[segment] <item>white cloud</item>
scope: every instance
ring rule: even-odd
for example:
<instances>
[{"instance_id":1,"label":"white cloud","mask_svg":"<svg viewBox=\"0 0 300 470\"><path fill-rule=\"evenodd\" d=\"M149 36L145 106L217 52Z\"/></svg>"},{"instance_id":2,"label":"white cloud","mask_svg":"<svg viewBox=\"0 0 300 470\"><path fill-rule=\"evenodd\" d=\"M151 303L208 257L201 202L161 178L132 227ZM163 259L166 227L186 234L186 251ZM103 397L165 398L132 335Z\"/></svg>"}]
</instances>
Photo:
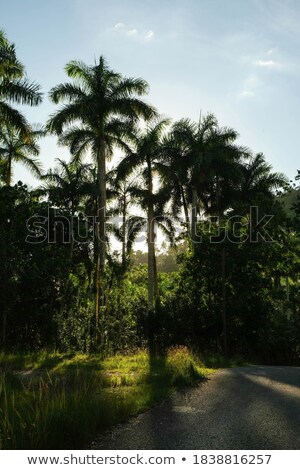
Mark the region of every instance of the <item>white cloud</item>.
<instances>
[{"instance_id":1,"label":"white cloud","mask_svg":"<svg viewBox=\"0 0 300 470\"><path fill-rule=\"evenodd\" d=\"M272 60L256 60L255 62L254 60L254 65L261 67L270 68L276 68L280 67L280 65L279 63Z\"/></svg>"},{"instance_id":2,"label":"white cloud","mask_svg":"<svg viewBox=\"0 0 300 470\"><path fill-rule=\"evenodd\" d=\"M145 36L145 39L149 40L153 38L154 34L155 33L151 30L150 30L145 34L144 38Z\"/></svg>"},{"instance_id":3,"label":"white cloud","mask_svg":"<svg viewBox=\"0 0 300 470\"><path fill-rule=\"evenodd\" d=\"M273 53L273 49L269 49L267 52L268 55L271 55Z\"/></svg>"},{"instance_id":4,"label":"white cloud","mask_svg":"<svg viewBox=\"0 0 300 470\"><path fill-rule=\"evenodd\" d=\"M121 22L120 22L116 24L115 23L114 29L119 30L123 30L125 28L125 24Z\"/></svg>"},{"instance_id":5,"label":"white cloud","mask_svg":"<svg viewBox=\"0 0 300 470\"><path fill-rule=\"evenodd\" d=\"M240 96L245 97L250 97L255 95L256 94L252 91L248 90L244 90L240 95Z\"/></svg>"},{"instance_id":6,"label":"white cloud","mask_svg":"<svg viewBox=\"0 0 300 470\"><path fill-rule=\"evenodd\" d=\"M139 33L138 29L134 28L135 27L130 28L126 27L126 26L123 22L119 22L114 25L114 30L118 31L119 34L125 35L129 37L139 37L140 39L144 39L148 41L152 39L154 35L154 31L150 30L143 32Z\"/></svg>"},{"instance_id":7,"label":"white cloud","mask_svg":"<svg viewBox=\"0 0 300 470\"><path fill-rule=\"evenodd\" d=\"M138 33L137 29L133 28L134 29L127 30L126 33L127 36L136 36Z\"/></svg>"}]
</instances>

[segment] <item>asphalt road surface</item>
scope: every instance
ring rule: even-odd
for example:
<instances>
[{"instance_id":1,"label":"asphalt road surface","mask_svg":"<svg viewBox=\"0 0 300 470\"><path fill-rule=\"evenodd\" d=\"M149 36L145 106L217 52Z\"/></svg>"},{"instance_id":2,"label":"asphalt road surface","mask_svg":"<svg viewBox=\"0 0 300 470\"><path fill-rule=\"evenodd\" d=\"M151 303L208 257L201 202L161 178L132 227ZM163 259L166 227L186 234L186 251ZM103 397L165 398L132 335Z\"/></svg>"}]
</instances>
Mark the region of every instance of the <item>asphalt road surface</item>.
<instances>
[{"instance_id":1,"label":"asphalt road surface","mask_svg":"<svg viewBox=\"0 0 300 470\"><path fill-rule=\"evenodd\" d=\"M247 450L268 449L300 449L300 367L278 367L252 366L223 370L215 373L197 387L176 393L159 405L131 420L126 424L118 426L92 444L93 449L137 449L141 450L154 449L214 449L218 450L243 449Z\"/></svg>"}]
</instances>

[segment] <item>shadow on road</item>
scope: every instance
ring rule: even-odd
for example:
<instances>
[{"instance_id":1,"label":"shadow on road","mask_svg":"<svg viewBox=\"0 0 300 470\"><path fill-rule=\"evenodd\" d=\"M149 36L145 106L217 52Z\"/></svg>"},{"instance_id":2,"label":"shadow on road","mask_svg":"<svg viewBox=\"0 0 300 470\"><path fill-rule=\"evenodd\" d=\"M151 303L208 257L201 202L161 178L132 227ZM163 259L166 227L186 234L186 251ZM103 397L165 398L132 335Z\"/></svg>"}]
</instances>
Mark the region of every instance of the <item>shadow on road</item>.
<instances>
[{"instance_id":1,"label":"shadow on road","mask_svg":"<svg viewBox=\"0 0 300 470\"><path fill-rule=\"evenodd\" d=\"M252 366L250 367L222 370L213 375L211 379L197 387L174 395L162 403L133 420L115 434L113 441L107 440L103 444L103 449L227 449L261 450L268 449L300 449L300 368L284 367L268 367ZM155 371L156 365L152 363L151 369Z\"/></svg>"}]
</instances>

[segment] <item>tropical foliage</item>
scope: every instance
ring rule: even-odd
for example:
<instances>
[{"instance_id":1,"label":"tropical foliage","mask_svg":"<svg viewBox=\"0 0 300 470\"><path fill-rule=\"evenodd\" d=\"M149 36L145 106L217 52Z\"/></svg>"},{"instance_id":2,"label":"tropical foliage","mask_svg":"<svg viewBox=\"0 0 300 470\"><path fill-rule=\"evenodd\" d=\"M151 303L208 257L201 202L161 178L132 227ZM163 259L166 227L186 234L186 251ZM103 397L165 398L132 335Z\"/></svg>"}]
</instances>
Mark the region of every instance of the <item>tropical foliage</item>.
<instances>
[{"instance_id":1,"label":"tropical foliage","mask_svg":"<svg viewBox=\"0 0 300 470\"><path fill-rule=\"evenodd\" d=\"M262 153L254 155L250 149L239 145L237 130L219 125L215 114L202 115L198 123L186 118L175 122L160 115L145 99L150 87L142 78L129 78L111 69L102 55L93 66L74 60L66 65L67 82L56 86L50 91L50 100L58 106L45 124L46 131L29 124L23 114L12 106L16 104L38 105L41 100L40 88L26 79L24 67L16 57L15 46L0 32L0 276L1 347L5 350L34 350L45 348L63 351L97 352L103 356L132 349L149 347L153 355L177 344L208 352L223 352L227 355L245 355L258 361L300 364L300 307L299 270L300 262L298 173L295 187L291 188L285 176L274 171ZM39 141L47 133L52 133L70 152L69 162L58 158L54 169L43 172L39 158ZM21 182L13 184L13 165L23 164L37 179L37 187L31 190ZM282 201L291 194L295 197L288 211Z\"/></svg>"}]
</instances>

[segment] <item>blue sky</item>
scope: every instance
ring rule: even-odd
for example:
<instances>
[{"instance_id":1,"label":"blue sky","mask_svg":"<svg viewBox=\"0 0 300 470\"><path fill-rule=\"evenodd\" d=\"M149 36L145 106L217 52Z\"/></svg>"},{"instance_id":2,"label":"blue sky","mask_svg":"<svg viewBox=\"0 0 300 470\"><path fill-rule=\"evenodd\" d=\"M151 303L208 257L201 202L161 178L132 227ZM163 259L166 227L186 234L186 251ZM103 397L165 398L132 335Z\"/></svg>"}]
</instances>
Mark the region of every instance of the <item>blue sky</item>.
<instances>
[{"instance_id":1,"label":"blue sky","mask_svg":"<svg viewBox=\"0 0 300 470\"><path fill-rule=\"evenodd\" d=\"M221 125L233 126L240 134L240 143L249 146L255 152L263 151L276 171L283 171L292 179L299 167L300 80L300 1L296 0L151 0L105 0L25 0L0 0L0 27L5 30L10 40L16 43L18 56L26 66L29 77L41 84L45 96L44 103L36 109L23 108L31 122L44 122L55 107L48 101L47 94L51 87L65 80L64 66L69 60L80 59L90 64L101 54L105 55L111 67L127 76L141 76L149 82L151 89L148 99L163 114L176 120L185 116L198 121L200 109L205 113L210 111L215 113ZM56 147L56 138L46 138L42 144L41 159L45 169L53 166L55 157L68 158L68 150ZM34 180L24 168L16 167L15 178L33 185Z\"/></svg>"}]
</instances>

